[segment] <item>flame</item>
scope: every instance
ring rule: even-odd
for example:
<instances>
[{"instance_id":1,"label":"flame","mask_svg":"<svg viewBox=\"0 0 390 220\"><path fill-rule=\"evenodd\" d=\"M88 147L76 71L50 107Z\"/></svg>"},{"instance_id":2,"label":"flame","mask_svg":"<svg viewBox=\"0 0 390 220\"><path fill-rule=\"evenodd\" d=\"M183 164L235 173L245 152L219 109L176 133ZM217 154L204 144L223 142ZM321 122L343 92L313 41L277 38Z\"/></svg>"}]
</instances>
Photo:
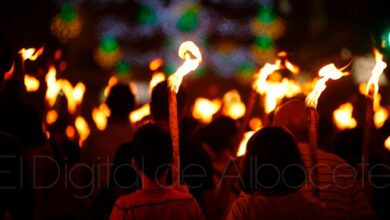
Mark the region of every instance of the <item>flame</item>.
<instances>
[{"instance_id":1,"label":"flame","mask_svg":"<svg viewBox=\"0 0 390 220\"><path fill-rule=\"evenodd\" d=\"M204 98L197 98L195 101L193 108L192 114L194 118L199 120L203 122L204 123L210 123L212 120L213 115L220 109L222 104L221 100L217 99L211 100Z\"/></svg>"},{"instance_id":2,"label":"flame","mask_svg":"<svg viewBox=\"0 0 390 220\"><path fill-rule=\"evenodd\" d=\"M60 86L57 82L56 75L56 70L54 66L50 66L49 70L45 78L46 83L47 85L47 89L46 93L45 98L48 103L50 107L53 107L55 105L58 94L60 91Z\"/></svg>"},{"instance_id":3,"label":"flame","mask_svg":"<svg viewBox=\"0 0 390 220\"><path fill-rule=\"evenodd\" d=\"M223 114L232 118L236 120L237 119L242 118L245 113L246 109L245 105L241 100L240 94L239 94L237 90L230 90L232 91L228 91L223 97L223 107L222 112Z\"/></svg>"},{"instance_id":4,"label":"flame","mask_svg":"<svg viewBox=\"0 0 390 220\"><path fill-rule=\"evenodd\" d=\"M104 112L100 111L99 108L94 108L92 112L92 117L94 121L97 128L102 131L105 130L105 129L107 125L107 118Z\"/></svg>"},{"instance_id":5,"label":"flame","mask_svg":"<svg viewBox=\"0 0 390 220\"><path fill-rule=\"evenodd\" d=\"M185 60L183 64L177 69L177 71L168 78L168 83L171 90L177 93L183 78L186 75L191 71L194 71L198 66L202 59L201 53L198 47L191 41L186 41L180 45L178 54L180 58L184 59Z\"/></svg>"},{"instance_id":6,"label":"flame","mask_svg":"<svg viewBox=\"0 0 390 220\"><path fill-rule=\"evenodd\" d=\"M279 58L280 59L276 60L276 64L282 65L281 64L283 59L284 63L284 67L290 71L290 72L294 74L292 75L296 75L300 72L300 68L297 66L291 63L287 58L287 52L283 51L282 51L277 54Z\"/></svg>"},{"instance_id":7,"label":"flame","mask_svg":"<svg viewBox=\"0 0 390 220\"><path fill-rule=\"evenodd\" d=\"M145 117L149 115L150 115L150 108L149 104L144 104L144 105L137 109L133 111L129 114L129 119L131 123L135 123L141 120Z\"/></svg>"},{"instance_id":8,"label":"flame","mask_svg":"<svg viewBox=\"0 0 390 220\"><path fill-rule=\"evenodd\" d=\"M49 110L46 115L46 122L49 126L50 125L56 122L58 118L58 114L56 110Z\"/></svg>"},{"instance_id":9,"label":"flame","mask_svg":"<svg viewBox=\"0 0 390 220\"><path fill-rule=\"evenodd\" d=\"M339 108L334 111L333 114L333 119L337 128L340 130L349 129L355 128L357 126L357 122L352 116L353 110L353 106L352 104L348 102L339 106Z\"/></svg>"},{"instance_id":10,"label":"flame","mask_svg":"<svg viewBox=\"0 0 390 220\"><path fill-rule=\"evenodd\" d=\"M256 131L263 127L263 124L260 118L256 117L252 118L251 118L249 122L249 126L251 130Z\"/></svg>"},{"instance_id":11,"label":"flame","mask_svg":"<svg viewBox=\"0 0 390 220\"><path fill-rule=\"evenodd\" d=\"M43 53L44 47L41 47L37 52L35 48L31 48L27 49L23 48L19 51L19 55L20 53L24 62L26 60L28 59L32 61L36 60L39 56Z\"/></svg>"},{"instance_id":12,"label":"flame","mask_svg":"<svg viewBox=\"0 0 390 220\"><path fill-rule=\"evenodd\" d=\"M367 84L365 94L367 95L365 96L370 96L375 98L375 96L378 92L379 88L378 82L380 77L383 72L383 71L387 66L387 65L383 60L383 55L376 49L374 49L375 59L375 65L371 72L372 75Z\"/></svg>"},{"instance_id":13,"label":"flame","mask_svg":"<svg viewBox=\"0 0 390 220\"><path fill-rule=\"evenodd\" d=\"M10 69L10 70L7 71L4 75L4 81L6 81L12 78L14 73L15 64L13 62L13 64Z\"/></svg>"},{"instance_id":14,"label":"flame","mask_svg":"<svg viewBox=\"0 0 390 220\"><path fill-rule=\"evenodd\" d=\"M79 135L79 143L80 147L83 146L84 141L87 139L90 133L90 130L88 125L86 121L83 117L79 116L78 116L75 121L75 126Z\"/></svg>"},{"instance_id":15,"label":"flame","mask_svg":"<svg viewBox=\"0 0 390 220\"><path fill-rule=\"evenodd\" d=\"M390 136L388 137L387 138L384 143L385 147L389 152L390 150Z\"/></svg>"},{"instance_id":16,"label":"flame","mask_svg":"<svg viewBox=\"0 0 390 220\"><path fill-rule=\"evenodd\" d=\"M384 125L385 121L387 120L389 116L389 112L386 108L381 106L380 104L382 97L380 93L378 92L376 93L374 93L373 103L374 117L374 121L375 127L379 129L380 128ZM366 89L366 83L361 83L359 86L359 90L361 94L365 95Z\"/></svg>"},{"instance_id":17,"label":"flame","mask_svg":"<svg viewBox=\"0 0 390 220\"><path fill-rule=\"evenodd\" d=\"M74 140L76 136L76 131L74 127L69 125L66 127L65 133L67 137L71 140Z\"/></svg>"},{"instance_id":18,"label":"flame","mask_svg":"<svg viewBox=\"0 0 390 220\"><path fill-rule=\"evenodd\" d=\"M252 137L255 132L256 131L247 131L244 135L244 136L241 142L238 150L236 155L237 157L241 157L241 156L245 155L246 151L246 147L247 143L251 137Z\"/></svg>"},{"instance_id":19,"label":"flame","mask_svg":"<svg viewBox=\"0 0 390 220\"><path fill-rule=\"evenodd\" d=\"M149 67L149 68L151 71L155 71L160 67L161 67L164 62L161 58L157 58L155 59L154 59L150 62Z\"/></svg>"},{"instance_id":20,"label":"flame","mask_svg":"<svg viewBox=\"0 0 390 220\"><path fill-rule=\"evenodd\" d=\"M166 78L164 73L160 72L155 72L155 74L154 72L151 80L149 84L149 92L151 93L154 87L159 83L165 80Z\"/></svg>"},{"instance_id":21,"label":"flame","mask_svg":"<svg viewBox=\"0 0 390 220\"><path fill-rule=\"evenodd\" d=\"M111 89L114 85L118 84L119 80L116 76L111 76L109 79L108 84L104 90L104 96L106 97L108 96Z\"/></svg>"},{"instance_id":22,"label":"flame","mask_svg":"<svg viewBox=\"0 0 390 220\"><path fill-rule=\"evenodd\" d=\"M319 76L321 77L317 82L313 90L306 98L306 106L316 108L318 103L318 99L323 91L326 89L326 82L330 79L335 80L339 79L343 76L348 75L348 73L346 72L342 72L342 69L337 69L333 63L325 66L321 68L319 72Z\"/></svg>"},{"instance_id":23,"label":"flame","mask_svg":"<svg viewBox=\"0 0 390 220\"><path fill-rule=\"evenodd\" d=\"M253 86L256 91L260 94L263 95L266 93L267 89L267 80L268 76L277 70L281 69L279 65L266 63L259 71L255 76L257 78Z\"/></svg>"},{"instance_id":24,"label":"flame","mask_svg":"<svg viewBox=\"0 0 390 220\"><path fill-rule=\"evenodd\" d=\"M378 129L382 127L387 119L388 119L389 115L389 113L387 109L383 107L379 107L376 111L375 109L374 119L374 123L376 127Z\"/></svg>"},{"instance_id":25,"label":"flame","mask_svg":"<svg viewBox=\"0 0 390 220\"><path fill-rule=\"evenodd\" d=\"M64 93L67 99L68 105L68 111L73 114L78 106L80 105L83 99L83 96L85 92L86 88L84 84L80 82L77 83L75 87L73 87L69 81L64 79L61 79L57 81L60 86L61 89Z\"/></svg>"},{"instance_id":26,"label":"flame","mask_svg":"<svg viewBox=\"0 0 390 220\"><path fill-rule=\"evenodd\" d=\"M35 92L39 89L40 85L40 84L39 80L32 76L27 74L25 74L24 77L24 82L26 89L27 92Z\"/></svg>"}]
</instances>

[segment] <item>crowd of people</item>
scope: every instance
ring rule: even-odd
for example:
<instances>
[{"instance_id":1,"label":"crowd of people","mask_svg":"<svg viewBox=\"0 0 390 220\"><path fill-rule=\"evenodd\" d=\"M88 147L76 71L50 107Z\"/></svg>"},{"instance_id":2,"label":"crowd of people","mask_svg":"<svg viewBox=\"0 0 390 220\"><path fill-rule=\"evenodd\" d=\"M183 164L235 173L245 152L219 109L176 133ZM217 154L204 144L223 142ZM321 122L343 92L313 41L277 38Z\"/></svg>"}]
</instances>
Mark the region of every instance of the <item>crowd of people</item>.
<instances>
[{"instance_id":1,"label":"crowd of people","mask_svg":"<svg viewBox=\"0 0 390 220\"><path fill-rule=\"evenodd\" d=\"M390 190L389 163L374 157L370 159L371 175L367 178L362 177L360 159L361 136L358 129L349 130L336 136L333 153L318 149L316 167L312 163L309 149L308 122L304 100L297 98L287 100L274 111L269 124L254 133L248 142L245 156L236 158L237 146L242 138L240 133L241 119L235 120L226 116L216 116L211 123L205 125L183 115L187 106L185 88L180 88L177 97L177 107L179 122L180 181L171 178L175 168L172 164L172 142L170 134L167 80L153 87L150 103L150 115L134 125L129 122L128 115L136 106L134 95L127 85L116 84L111 90L106 101L111 113L105 130L91 134L82 148L65 134L70 120L60 114L56 122L48 127L49 137L44 134L38 112L23 97L23 87L20 83L20 75L15 68L15 79L4 81L4 75L18 59L6 38L1 38L0 54L0 219L7 219L219 219L389 219L390 198L386 197ZM313 195L314 188L319 191L319 195ZM318 182L313 181L314 175L318 175Z\"/></svg>"}]
</instances>

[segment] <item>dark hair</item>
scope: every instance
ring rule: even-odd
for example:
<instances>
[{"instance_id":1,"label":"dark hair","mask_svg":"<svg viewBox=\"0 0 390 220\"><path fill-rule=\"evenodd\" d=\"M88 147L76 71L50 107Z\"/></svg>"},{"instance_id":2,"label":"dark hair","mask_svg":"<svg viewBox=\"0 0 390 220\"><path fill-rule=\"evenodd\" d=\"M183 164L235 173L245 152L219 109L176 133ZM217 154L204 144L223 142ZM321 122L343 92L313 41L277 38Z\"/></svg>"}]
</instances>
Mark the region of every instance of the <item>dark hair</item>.
<instances>
[{"instance_id":1,"label":"dark hair","mask_svg":"<svg viewBox=\"0 0 390 220\"><path fill-rule=\"evenodd\" d=\"M3 78L6 71L10 70L11 66L12 68L13 60L13 51L11 42L6 37L1 34L0 35L0 75L1 79L0 82L1 82Z\"/></svg>"},{"instance_id":2,"label":"dark hair","mask_svg":"<svg viewBox=\"0 0 390 220\"><path fill-rule=\"evenodd\" d=\"M172 146L171 139L168 133L164 132L162 129L155 125L150 124L146 124L139 128L135 133L133 141L134 145L134 157L137 168L144 172L146 176L153 180L157 179L157 178L162 176L164 172L172 161Z\"/></svg>"},{"instance_id":3,"label":"dark hair","mask_svg":"<svg viewBox=\"0 0 390 220\"><path fill-rule=\"evenodd\" d=\"M128 85L122 84L117 84L111 88L110 92L107 98L106 102L111 111L111 116L116 117L128 117L128 114L134 109L135 105L135 98Z\"/></svg>"},{"instance_id":4,"label":"dark hair","mask_svg":"<svg viewBox=\"0 0 390 220\"><path fill-rule=\"evenodd\" d=\"M247 146L246 157L244 163L244 171L243 175L244 185L244 189L247 193L251 193L254 191L259 191L265 194L275 194L282 195L297 191L302 187L306 180L304 165L302 160L295 140L291 134L281 127L265 127L255 133L248 142Z\"/></svg>"},{"instance_id":5,"label":"dark hair","mask_svg":"<svg viewBox=\"0 0 390 220\"><path fill-rule=\"evenodd\" d=\"M236 123L232 118L224 116L221 116L215 119L206 127L204 137L206 142L214 151L218 153L222 151L223 150L228 149L234 147L233 144L234 144L232 139L236 137L237 131L237 127Z\"/></svg>"},{"instance_id":6,"label":"dark hair","mask_svg":"<svg viewBox=\"0 0 390 220\"><path fill-rule=\"evenodd\" d=\"M274 112L273 121L273 126L279 126L287 128L294 136L298 141L303 142L308 142L308 120L306 112L305 101L298 99L292 99L277 108Z\"/></svg>"},{"instance_id":7,"label":"dark hair","mask_svg":"<svg viewBox=\"0 0 390 220\"><path fill-rule=\"evenodd\" d=\"M151 97L150 108L152 118L156 121L164 120L168 120L169 118L169 110L168 95L169 97L168 88L168 84L166 80L162 82L161 82L154 87L152 91ZM177 94L177 108L178 116L180 117L184 111L186 96L185 92L181 86Z\"/></svg>"}]
</instances>

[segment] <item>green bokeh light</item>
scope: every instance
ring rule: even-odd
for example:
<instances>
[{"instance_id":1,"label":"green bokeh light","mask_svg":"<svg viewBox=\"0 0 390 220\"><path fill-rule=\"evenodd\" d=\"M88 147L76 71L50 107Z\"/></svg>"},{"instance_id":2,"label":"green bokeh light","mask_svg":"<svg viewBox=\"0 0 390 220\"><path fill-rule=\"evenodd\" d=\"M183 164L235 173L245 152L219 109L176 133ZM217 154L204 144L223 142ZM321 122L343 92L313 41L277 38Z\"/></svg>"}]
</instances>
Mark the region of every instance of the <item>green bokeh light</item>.
<instances>
[{"instance_id":1,"label":"green bokeh light","mask_svg":"<svg viewBox=\"0 0 390 220\"><path fill-rule=\"evenodd\" d=\"M270 49L274 47L274 44L273 39L269 36L265 36L266 35L262 36L259 36L255 38L255 45L260 48L263 49Z\"/></svg>"},{"instance_id":2,"label":"green bokeh light","mask_svg":"<svg viewBox=\"0 0 390 220\"><path fill-rule=\"evenodd\" d=\"M256 16L256 19L260 22L268 24L272 23L276 18L276 15L272 7L262 7L258 12Z\"/></svg>"},{"instance_id":3,"label":"green bokeh light","mask_svg":"<svg viewBox=\"0 0 390 220\"><path fill-rule=\"evenodd\" d=\"M238 71L240 75L246 76L251 75L255 72L256 67L254 63L250 62L246 62L242 64L241 64Z\"/></svg>"},{"instance_id":4,"label":"green bokeh light","mask_svg":"<svg viewBox=\"0 0 390 220\"><path fill-rule=\"evenodd\" d=\"M60 13L61 20L66 23L72 22L76 17L77 15L77 11L73 4L67 3L66 3L62 5Z\"/></svg>"},{"instance_id":5,"label":"green bokeh light","mask_svg":"<svg viewBox=\"0 0 390 220\"><path fill-rule=\"evenodd\" d=\"M138 10L138 14L137 19L139 24L144 25L151 25L156 24L158 20L157 16L155 12L151 7L147 6L140 6L142 7Z\"/></svg>"},{"instance_id":6,"label":"green bokeh light","mask_svg":"<svg viewBox=\"0 0 390 220\"><path fill-rule=\"evenodd\" d=\"M108 53L113 53L118 51L119 47L117 40L113 37L111 36L107 36L103 38L103 39L100 43L100 49L105 53L110 54Z\"/></svg>"},{"instance_id":7,"label":"green bokeh light","mask_svg":"<svg viewBox=\"0 0 390 220\"><path fill-rule=\"evenodd\" d=\"M187 10L180 16L180 17L177 22L177 27L180 31L185 32L191 32L195 30L198 26L198 16L197 11L195 8L191 8Z\"/></svg>"},{"instance_id":8,"label":"green bokeh light","mask_svg":"<svg viewBox=\"0 0 390 220\"><path fill-rule=\"evenodd\" d=\"M116 67L116 73L120 76L124 76L129 74L131 69L131 65L128 63L124 61L120 61Z\"/></svg>"}]
</instances>

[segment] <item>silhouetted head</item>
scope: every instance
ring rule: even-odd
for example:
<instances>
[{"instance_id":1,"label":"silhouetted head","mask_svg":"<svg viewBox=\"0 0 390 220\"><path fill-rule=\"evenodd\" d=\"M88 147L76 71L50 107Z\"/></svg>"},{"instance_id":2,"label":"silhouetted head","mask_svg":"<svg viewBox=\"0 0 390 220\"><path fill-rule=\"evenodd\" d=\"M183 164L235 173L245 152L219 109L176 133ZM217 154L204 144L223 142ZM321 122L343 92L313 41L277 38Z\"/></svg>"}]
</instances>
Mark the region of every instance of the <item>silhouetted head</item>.
<instances>
[{"instance_id":1,"label":"silhouetted head","mask_svg":"<svg viewBox=\"0 0 390 220\"><path fill-rule=\"evenodd\" d=\"M107 98L106 102L111 111L111 117L114 117L127 118L129 114L133 109L134 111L135 103L135 98L128 85L122 84L117 84L111 88L110 92Z\"/></svg>"},{"instance_id":2,"label":"silhouetted head","mask_svg":"<svg viewBox=\"0 0 390 220\"><path fill-rule=\"evenodd\" d=\"M351 165L353 166L357 166L357 165L361 160L361 152L363 140L363 132L361 128L356 128L352 129L348 129L341 132L336 136L334 143L334 153L341 157Z\"/></svg>"},{"instance_id":3,"label":"silhouetted head","mask_svg":"<svg viewBox=\"0 0 390 220\"><path fill-rule=\"evenodd\" d=\"M157 122L165 121L169 120L169 106L168 99L169 93L168 88L167 81L163 81L158 84L153 88L151 96L150 108L152 119ZM181 86L177 94L177 108L178 116L180 119L184 111L186 97L185 92Z\"/></svg>"},{"instance_id":4,"label":"silhouetted head","mask_svg":"<svg viewBox=\"0 0 390 220\"><path fill-rule=\"evenodd\" d=\"M232 118L224 116L222 116L215 119L206 127L205 132L204 139L205 137L205 142L210 146L212 150L218 153L224 150L234 148L234 138L236 138L237 132L238 131L236 123Z\"/></svg>"},{"instance_id":5,"label":"silhouetted head","mask_svg":"<svg viewBox=\"0 0 390 220\"><path fill-rule=\"evenodd\" d=\"M306 178L305 175L304 166L295 140L292 135L283 128L279 127L264 127L255 133L248 142L244 165L244 190L248 193L252 193L256 191L266 195L281 195L291 193L299 190L305 182Z\"/></svg>"},{"instance_id":6,"label":"silhouetted head","mask_svg":"<svg viewBox=\"0 0 390 220\"><path fill-rule=\"evenodd\" d=\"M171 139L169 134L165 132L159 127L155 125L149 123L149 124L144 125L137 130L134 136L133 142L134 146L134 158L137 168L145 174L149 178L152 180L155 180L163 175L169 166L172 161L172 144Z\"/></svg>"},{"instance_id":7,"label":"silhouetted head","mask_svg":"<svg viewBox=\"0 0 390 220\"><path fill-rule=\"evenodd\" d=\"M0 82L2 82L4 77L5 72L7 72L12 67L13 61L13 51L11 42L4 36L0 34Z\"/></svg>"},{"instance_id":8,"label":"silhouetted head","mask_svg":"<svg viewBox=\"0 0 390 220\"><path fill-rule=\"evenodd\" d=\"M273 124L275 126L285 127L287 129L293 134L297 141L302 142L308 142L308 120L306 112L306 106L304 100L293 99L280 106L276 109L274 113Z\"/></svg>"}]
</instances>

